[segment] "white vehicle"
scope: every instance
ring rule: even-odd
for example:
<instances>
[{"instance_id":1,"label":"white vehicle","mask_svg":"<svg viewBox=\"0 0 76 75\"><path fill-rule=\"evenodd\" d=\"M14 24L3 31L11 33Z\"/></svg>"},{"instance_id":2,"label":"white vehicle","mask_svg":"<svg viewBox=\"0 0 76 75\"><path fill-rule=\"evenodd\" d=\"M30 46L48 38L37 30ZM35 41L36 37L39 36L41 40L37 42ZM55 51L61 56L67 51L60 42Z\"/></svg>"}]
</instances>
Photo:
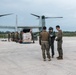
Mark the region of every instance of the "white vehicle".
<instances>
[{"instance_id":1,"label":"white vehicle","mask_svg":"<svg viewBox=\"0 0 76 75\"><path fill-rule=\"evenodd\" d=\"M22 42L25 43L32 43L33 42L34 43L32 31L29 29L23 29L23 31L22 38L23 36Z\"/></svg>"},{"instance_id":2,"label":"white vehicle","mask_svg":"<svg viewBox=\"0 0 76 75\"><path fill-rule=\"evenodd\" d=\"M23 42L32 42L32 37L30 32L26 32L28 33L23 33Z\"/></svg>"}]
</instances>

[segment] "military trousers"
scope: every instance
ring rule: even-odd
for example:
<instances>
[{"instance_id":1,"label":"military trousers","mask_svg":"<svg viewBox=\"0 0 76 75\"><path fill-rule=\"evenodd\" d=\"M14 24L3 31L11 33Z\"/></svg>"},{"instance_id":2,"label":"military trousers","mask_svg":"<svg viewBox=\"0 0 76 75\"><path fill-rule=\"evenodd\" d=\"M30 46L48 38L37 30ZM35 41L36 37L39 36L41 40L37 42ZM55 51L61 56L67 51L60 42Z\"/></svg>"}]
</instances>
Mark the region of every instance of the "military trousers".
<instances>
[{"instance_id":1,"label":"military trousers","mask_svg":"<svg viewBox=\"0 0 76 75\"><path fill-rule=\"evenodd\" d=\"M54 41L51 41L51 49L52 57L55 53L54 52Z\"/></svg>"},{"instance_id":2,"label":"military trousers","mask_svg":"<svg viewBox=\"0 0 76 75\"><path fill-rule=\"evenodd\" d=\"M43 59L46 59L46 54L47 56L47 58L51 59L50 58L50 50L48 41L41 41L41 46Z\"/></svg>"},{"instance_id":3,"label":"military trousers","mask_svg":"<svg viewBox=\"0 0 76 75\"><path fill-rule=\"evenodd\" d=\"M59 56L59 57L63 57L63 53L62 46L62 41L58 41L57 44L57 48Z\"/></svg>"}]
</instances>

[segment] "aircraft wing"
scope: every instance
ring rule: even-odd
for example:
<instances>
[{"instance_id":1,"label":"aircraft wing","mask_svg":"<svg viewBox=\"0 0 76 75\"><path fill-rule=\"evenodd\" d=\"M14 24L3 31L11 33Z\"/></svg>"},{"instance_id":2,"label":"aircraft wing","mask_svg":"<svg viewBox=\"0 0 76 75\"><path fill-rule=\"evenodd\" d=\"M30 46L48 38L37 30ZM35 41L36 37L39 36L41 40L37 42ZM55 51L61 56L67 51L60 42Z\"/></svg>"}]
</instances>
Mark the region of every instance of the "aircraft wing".
<instances>
[{"instance_id":1,"label":"aircraft wing","mask_svg":"<svg viewBox=\"0 0 76 75\"><path fill-rule=\"evenodd\" d=\"M41 26L18 26L18 28L27 28L25 29L32 28L41 28Z\"/></svg>"},{"instance_id":2,"label":"aircraft wing","mask_svg":"<svg viewBox=\"0 0 76 75\"><path fill-rule=\"evenodd\" d=\"M12 15L14 13L9 13L11 14L4 14L0 15L0 17L7 16L8 15Z\"/></svg>"},{"instance_id":3,"label":"aircraft wing","mask_svg":"<svg viewBox=\"0 0 76 75\"><path fill-rule=\"evenodd\" d=\"M40 16L34 14L30 14L39 18Z\"/></svg>"}]
</instances>

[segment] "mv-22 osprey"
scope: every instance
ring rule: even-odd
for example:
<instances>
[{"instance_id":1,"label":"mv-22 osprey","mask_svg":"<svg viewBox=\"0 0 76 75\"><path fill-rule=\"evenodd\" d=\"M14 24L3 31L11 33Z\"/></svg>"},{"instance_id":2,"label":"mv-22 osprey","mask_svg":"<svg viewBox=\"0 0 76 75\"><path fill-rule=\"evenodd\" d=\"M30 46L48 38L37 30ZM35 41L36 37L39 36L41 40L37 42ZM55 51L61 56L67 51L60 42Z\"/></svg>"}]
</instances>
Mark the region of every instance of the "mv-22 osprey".
<instances>
[{"instance_id":1,"label":"mv-22 osprey","mask_svg":"<svg viewBox=\"0 0 76 75\"><path fill-rule=\"evenodd\" d=\"M44 15L40 16L35 14L30 14L38 18L39 20L39 24L41 27L40 26L39 31L42 31L43 26L45 26L45 19L54 18L64 18L62 17L45 17Z\"/></svg>"}]
</instances>

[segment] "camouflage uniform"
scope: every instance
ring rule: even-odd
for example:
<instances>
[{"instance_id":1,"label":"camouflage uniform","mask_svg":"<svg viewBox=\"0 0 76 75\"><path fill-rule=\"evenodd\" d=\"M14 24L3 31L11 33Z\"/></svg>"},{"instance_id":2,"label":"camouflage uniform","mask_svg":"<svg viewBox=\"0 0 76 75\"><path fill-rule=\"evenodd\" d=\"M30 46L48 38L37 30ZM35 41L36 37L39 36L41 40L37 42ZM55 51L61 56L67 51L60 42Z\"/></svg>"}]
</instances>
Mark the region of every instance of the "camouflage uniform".
<instances>
[{"instance_id":1,"label":"camouflage uniform","mask_svg":"<svg viewBox=\"0 0 76 75\"><path fill-rule=\"evenodd\" d=\"M48 58L50 59L50 55L49 42L49 38L50 36L48 32L46 31L42 31L40 34L39 38L39 42L41 46L43 59L46 59L45 51L46 51L47 57Z\"/></svg>"},{"instance_id":2,"label":"camouflage uniform","mask_svg":"<svg viewBox=\"0 0 76 75\"><path fill-rule=\"evenodd\" d=\"M15 41L15 33L13 31L11 34L11 40L14 41Z\"/></svg>"},{"instance_id":3,"label":"camouflage uniform","mask_svg":"<svg viewBox=\"0 0 76 75\"><path fill-rule=\"evenodd\" d=\"M15 34L15 42L19 42L19 33L17 31Z\"/></svg>"},{"instance_id":4,"label":"camouflage uniform","mask_svg":"<svg viewBox=\"0 0 76 75\"><path fill-rule=\"evenodd\" d=\"M62 30L59 30L57 34L57 39L56 37L57 44L57 48L59 56L59 57L63 57L63 53L62 46L62 37L63 35Z\"/></svg>"},{"instance_id":5,"label":"camouflage uniform","mask_svg":"<svg viewBox=\"0 0 76 75\"><path fill-rule=\"evenodd\" d=\"M30 32L32 37L31 40L33 40L33 43L35 43L34 38L34 34L31 32L33 31Z\"/></svg>"},{"instance_id":6,"label":"camouflage uniform","mask_svg":"<svg viewBox=\"0 0 76 75\"><path fill-rule=\"evenodd\" d=\"M10 41L11 36L9 32L8 35L8 41Z\"/></svg>"},{"instance_id":7,"label":"camouflage uniform","mask_svg":"<svg viewBox=\"0 0 76 75\"><path fill-rule=\"evenodd\" d=\"M20 40L22 43L23 37L23 32L21 30L20 35Z\"/></svg>"}]
</instances>

